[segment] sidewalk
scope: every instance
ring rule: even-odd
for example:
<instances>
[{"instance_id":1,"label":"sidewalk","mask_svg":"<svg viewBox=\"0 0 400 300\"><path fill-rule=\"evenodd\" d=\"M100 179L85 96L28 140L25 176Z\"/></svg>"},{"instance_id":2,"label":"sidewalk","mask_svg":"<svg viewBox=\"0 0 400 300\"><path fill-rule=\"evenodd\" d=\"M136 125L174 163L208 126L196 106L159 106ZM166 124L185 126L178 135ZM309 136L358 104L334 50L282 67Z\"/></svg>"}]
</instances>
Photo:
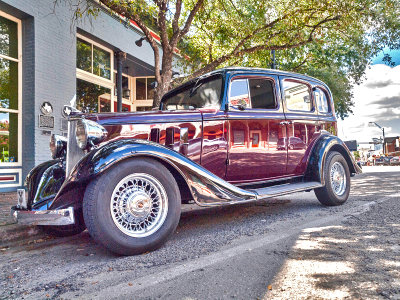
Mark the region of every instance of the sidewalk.
<instances>
[{"instance_id":1,"label":"sidewalk","mask_svg":"<svg viewBox=\"0 0 400 300\"><path fill-rule=\"evenodd\" d=\"M17 195L16 191L11 193L0 193L0 226L3 226L13 224L14 222L10 214L10 207L16 205L17 201Z\"/></svg>"},{"instance_id":2,"label":"sidewalk","mask_svg":"<svg viewBox=\"0 0 400 300\"><path fill-rule=\"evenodd\" d=\"M17 204L17 195L16 191L11 193L0 193L0 248L6 246L10 241L14 242L18 242L30 237L44 235L34 226L19 225L15 223L10 213L10 208Z\"/></svg>"}]
</instances>

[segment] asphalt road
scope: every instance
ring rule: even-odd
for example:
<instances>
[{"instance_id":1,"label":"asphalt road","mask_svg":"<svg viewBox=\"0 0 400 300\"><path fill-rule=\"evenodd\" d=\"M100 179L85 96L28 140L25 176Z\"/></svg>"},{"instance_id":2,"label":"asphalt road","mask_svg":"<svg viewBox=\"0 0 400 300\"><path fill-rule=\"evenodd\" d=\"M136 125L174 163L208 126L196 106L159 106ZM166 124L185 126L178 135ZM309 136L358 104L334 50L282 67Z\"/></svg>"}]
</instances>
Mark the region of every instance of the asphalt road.
<instances>
[{"instance_id":1,"label":"asphalt road","mask_svg":"<svg viewBox=\"0 0 400 300\"><path fill-rule=\"evenodd\" d=\"M185 205L176 234L159 250L138 256L128 257L115 256L93 242L87 232L71 238L50 238L29 229L33 234L26 238L10 239L1 243L0 262L0 299L15 298L35 299L56 298L68 299L72 298L169 299L251 299L272 298L276 299L301 298L389 298L394 295L400 297L400 256L399 234L400 224L397 211L400 207L400 167L367 167L365 173L352 178L352 190L349 200L340 207L327 208L320 205L313 192L298 193L255 203L232 206L202 209L191 205ZM393 262L394 267L378 268L384 257L388 263ZM389 273L388 268L398 271ZM361 235L367 238L358 241ZM358 272L366 275L362 278ZM374 275L370 279L369 272Z\"/></svg>"}]
</instances>

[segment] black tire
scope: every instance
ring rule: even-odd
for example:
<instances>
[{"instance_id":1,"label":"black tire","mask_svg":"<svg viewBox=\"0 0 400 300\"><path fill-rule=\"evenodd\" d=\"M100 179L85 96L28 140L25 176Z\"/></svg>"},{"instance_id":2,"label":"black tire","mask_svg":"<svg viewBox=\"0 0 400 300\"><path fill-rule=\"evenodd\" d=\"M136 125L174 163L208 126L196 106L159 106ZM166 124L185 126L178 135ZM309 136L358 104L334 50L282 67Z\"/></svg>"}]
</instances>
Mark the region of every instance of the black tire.
<instances>
[{"instance_id":1,"label":"black tire","mask_svg":"<svg viewBox=\"0 0 400 300\"><path fill-rule=\"evenodd\" d=\"M52 226L54 225L49 226L39 225L38 228L47 234L58 237L64 237L76 235L84 231L86 228L83 217L82 210L77 210L79 211L75 211L75 224L62 226Z\"/></svg>"},{"instance_id":2,"label":"black tire","mask_svg":"<svg viewBox=\"0 0 400 300\"><path fill-rule=\"evenodd\" d=\"M346 202L349 196L351 183L350 178L350 173L348 165L344 157L338 152L333 151L328 154L325 164L324 170L325 186L314 190L316 196L320 202L322 204L326 206L336 206L341 205ZM343 167L345 175L345 179L343 180L345 183L345 187L343 188L343 192L337 193L334 190L332 186L331 171L335 163L339 163Z\"/></svg>"},{"instance_id":3,"label":"black tire","mask_svg":"<svg viewBox=\"0 0 400 300\"><path fill-rule=\"evenodd\" d=\"M134 255L154 250L162 246L175 230L179 222L181 210L181 199L178 186L173 176L165 166L155 160L147 158L136 158L121 162L111 168L91 182L86 189L83 204L83 211L84 219L90 234L95 241L101 244L114 253L121 255ZM124 189L116 189L116 187L121 185L127 177L141 176L141 174L147 174L150 178L155 179L162 186L164 195L168 198L163 202L167 203L168 210L164 214L165 219L154 232L147 236L130 236L118 227L111 211L112 199L119 199L115 195L113 191L122 193ZM127 184L124 188L132 190L132 185ZM115 206L115 210L120 209L120 206ZM128 205L126 205L126 211L128 211ZM153 203L150 196L150 202ZM128 203L129 198L125 203Z\"/></svg>"}]
</instances>

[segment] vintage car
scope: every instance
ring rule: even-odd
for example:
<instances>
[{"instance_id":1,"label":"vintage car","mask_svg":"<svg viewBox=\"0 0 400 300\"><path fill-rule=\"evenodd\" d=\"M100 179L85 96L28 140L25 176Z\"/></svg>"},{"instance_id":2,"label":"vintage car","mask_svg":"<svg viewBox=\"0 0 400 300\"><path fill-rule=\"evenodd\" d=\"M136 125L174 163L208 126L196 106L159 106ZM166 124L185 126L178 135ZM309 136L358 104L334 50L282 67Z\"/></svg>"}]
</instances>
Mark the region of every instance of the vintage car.
<instances>
[{"instance_id":1,"label":"vintage car","mask_svg":"<svg viewBox=\"0 0 400 300\"><path fill-rule=\"evenodd\" d=\"M227 205L270 198L296 192L314 190L319 201L324 205L333 206L343 204L349 196L351 176L361 172L344 144L336 135L336 119L331 92L323 82L308 76L274 70L246 68L224 68L194 79L172 90L163 96L159 109L147 112L86 114L70 106L64 106L63 113L69 124L68 139L55 135L51 136L50 148L53 160L40 164L31 171L26 179L27 197L24 190L18 190L18 205L12 208L13 217L20 223L40 225L49 232L60 235L78 234L86 228L95 240L113 252L124 255L138 254L159 248L177 228L181 212L181 203L193 202L201 206Z\"/></svg>"}]
</instances>

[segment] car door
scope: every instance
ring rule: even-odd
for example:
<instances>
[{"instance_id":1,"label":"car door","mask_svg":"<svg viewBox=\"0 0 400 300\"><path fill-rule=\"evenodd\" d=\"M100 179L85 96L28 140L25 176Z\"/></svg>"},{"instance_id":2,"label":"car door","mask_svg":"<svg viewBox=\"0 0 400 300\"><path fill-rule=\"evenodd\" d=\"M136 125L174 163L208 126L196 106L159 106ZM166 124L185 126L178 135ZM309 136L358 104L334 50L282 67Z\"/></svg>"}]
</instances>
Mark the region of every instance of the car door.
<instances>
[{"instance_id":1,"label":"car door","mask_svg":"<svg viewBox=\"0 0 400 300\"><path fill-rule=\"evenodd\" d=\"M306 169L308 157L308 150L317 137L319 130L319 123L317 111L315 107L312 95L312 87L310 83L302 79L290 77L280 76L280 83L285 115L287 121L288 159L286 172L288 176L299 176L304 174Z\"/></svg>"},{"instance_id":2,"label":"car door","mask_svg":"<svg viewBox=\"0 0 400 300\"><path fill-rule=\"evenodd\" d=\"M230 78L227 99L229 106L227 113L229 146L228 151L227 180L233 183L242 183L267 180L281 177L286 175L286 166L287 158L285 118L278 91L278 80L277 76L259 74L261 75L236 75Z\"/></svg>"}]
</instances>

